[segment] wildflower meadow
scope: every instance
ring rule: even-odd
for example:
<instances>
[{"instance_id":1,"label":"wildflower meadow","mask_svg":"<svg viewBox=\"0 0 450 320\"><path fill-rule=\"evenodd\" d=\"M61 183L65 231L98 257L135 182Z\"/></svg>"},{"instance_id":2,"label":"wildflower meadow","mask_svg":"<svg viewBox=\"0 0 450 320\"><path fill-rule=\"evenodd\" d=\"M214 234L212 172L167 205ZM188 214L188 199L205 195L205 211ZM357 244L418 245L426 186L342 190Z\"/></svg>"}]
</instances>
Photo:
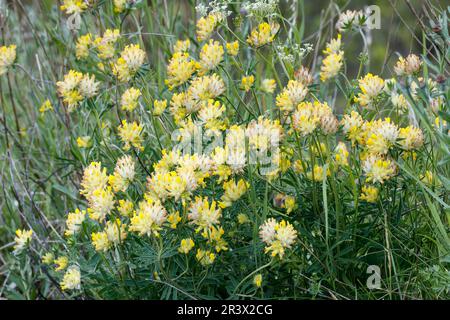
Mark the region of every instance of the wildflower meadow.
<instances>
[{"instance_id":1,"label":"wildflower meadow","mask_svg":"<svg viewBox=\"0 0 450 320\"><path fill-rule=\"evenodd\" d=\"M450 67L449 3L445 1L350 1L258 0L254 1L136 0L0 0L0 299L250 299L405 300L450 298Z\"/></svg>"}]
</instances>

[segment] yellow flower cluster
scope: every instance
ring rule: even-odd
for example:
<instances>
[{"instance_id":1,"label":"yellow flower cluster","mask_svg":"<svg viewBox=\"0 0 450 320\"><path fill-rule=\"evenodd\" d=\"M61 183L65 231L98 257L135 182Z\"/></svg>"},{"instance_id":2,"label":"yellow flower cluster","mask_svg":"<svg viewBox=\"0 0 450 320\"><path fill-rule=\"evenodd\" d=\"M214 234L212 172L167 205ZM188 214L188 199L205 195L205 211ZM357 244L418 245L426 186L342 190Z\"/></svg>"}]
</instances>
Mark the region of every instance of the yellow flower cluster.
<instances>
[{"instance_id":1,"label":"yellow flower cluster","mask_svg":"<svg viewBox=\"0 0 450 320\"><path fill-rule=\"evenodd\" d=\"M337 76L343 65L344 52L341 49L341 36L339 33L337 39L333 39L328 43L324 52L326 56L323 60L322 63L320 75L321 81L324 82L328 80Z\"/></svg>"},{"instance_id":2,"label":"yellow flower cluster","mask_svg":"<svg viewBox=\"0 0 450 320\"><path fill-rule=\"evenodd\" d=\"M231 206L233 202L237 201L239 199L244 195L247 190L249 186L248 182L247 182L242 179L240 179L237 183L233 180L229 180L228 182L224 182L223 185L224 193L219 204L221 208L225 208Z\"/></svg>"},{"instance_id":3,"label":"yellow flower cluster","mask_svg":"<svg viewBox=\"0 0 450 320\"><path fill-rule=\"evenodd\" d=\"M145 148L142 146L143 138L142 134L143 128L141 125L136 122L128 123L127 120L122 120L122 124L118 128L118 134L121 139L124 143L123 149L126 151L133 147L141 151Z\"/></svg>"},{"instance_id":4,"label":"yellow flower cluster","mask_svg":"<svg viewBox=\"0 0 450 320\"><path fill-rule=\"evenodd\" d=\"M115 0L113 1L114 7L114 12L117 13L121 13L126 10L125 9L128 2L128 0Z\"/></svg>"},{"instance_id":5,"label":"yellow flower cluster","mask_svg":"<svg viewBox=\"0 0 450 320\"><path fill-rule=\"evenodd\" d=\"M117 245L121 243L125 240L127 236L126 229L126 225L122 224L119 218L114 220L107 221L104 230L99 232L93 232L91 236L93 245L96 251L102 251L104 252L109 250L113 245Z\"/></svg>"},{"instance_id":6,"label":"yellow flower cluster","mask_svg":"<svg viewBox=\"0 0 450 320\"><path fill-rule=\"evenodd\" d=\"M127 155L119 158L116 164L113 175L110 175L108 178L109 183L115 192L119 192L120 191L125 192L130 184L134 179L135 173L135 164L131 156Z\"/></svg>"},{"instance_id":7,"label":"yellow flower cluster","mask_svg":"<svg viewBox=\"0 0 450 320\"><path fill-rule=\"evenodd\" d=\"M81 13L87 9L87 5L86 1L82 0L64 0L62 5L60 6L60 10L65 12L68 15L77 14Z\"/></svg>"},{"instance_id":8,"label":"yellow flower cluster","mask_svg":"<svg viewBox=\"0 0 450 320\"><path fill-rule=\"evenodd\" d=\"M101 37L87 33L76 40L77 60L88 59L92 52L103 77L113 74L105 84L131 81L133 86L119 87L122 93L119 108L129 112L137 111L141 97L152 99L149 113L127 113L117 129L124 152L134 148L140 151L137 164L131 155L121 155L115 164L104 162L112 173L108 174L100 162L93 162L84 169L80 192L87 200L87 210L76 209L67 216L65 234L70 239L78 237L88 222L93 222L89 229L92 247L100 253L108 252L126 241L132 241L138 237L149 237L156 242L167 235L187 261L194 258L204 267L214 264L220 252L230 249L228 241L241 228L259 228L259 237L265 244L265 253L281 259L294 247L298 237L296 229L287 220L277 220L269 216L262 224L255 209L255 216L229 208L243 204L248 192L249 201L261 200L260 188L253 186L265 178L267 193L264 199L271 198L277 210L267 210L292 219L305 206L295 188L300 185L315 186L321 184L333 191L347 189L335 187L336 181L360 181L349 174L355 172L363 176L362 183L354 188L357 200L375 204L398 171L396 161L422 147L425 138L420 128L412 125L400 128L398 124L406 123L406 114L410 107L405 96L400 93L400 84L369 73L358 80L357 97L349 102L345 112L358 109L342 116L340 122L334 112L334 100L316 88L314 73L302 66L295 72L294 65L287 70L287 84L277 74L268 73L276 79L259 77L259 69L237 67L234 73L222 72L229 64L241 65L239 53L254 54L256 49L273 42L280 28L277 22L262 22L247 35L246 43L211 36L226 17L222 13L212 12L198 20L196 27L197 41L194 45L187 39L169 43L172 48L167 65L164 86L151 91L143 87L145 52L137 45L126 45L123 49L119 30L107 29ZM153 129L162 150L170 139L160 133L159 128L175 135L175 142L189 143L200 134L209 139L226 137L210 153L190 152L185 154L176 149L162 151L151 158L144 150L144 124L150 113L158 126ZM99 85L94 76L71 70L57 84L59 95L71 112L84 100L97 95ZM324 82L337 77L345 64L341 34L326 44L320 71L320 81ZM417 56L411 55L398 61L395 71L400 76L417 74L422 63ZM81 283L80 268L71 265L61 281L62 290L78 290ZM389 112L390 118L371 118L370 108L380 106L386 97L401 113ZM15 61L15 47L0 49L0 75ZM89 148L95 140L95 148L81 152L86 156L100 144L93 134L77 138L79 148ZM51 252L42 258L47 263L55 263L58 271L66 269L70 261L64 256L55 259ZM33 232L17 230L15 249L22 250L31 238ZM431 88L439 86L423 80L411 84L411 95L418 100L422 83ZM63 1L66 13L86 10L78 1ZM133 4L124 0L114 0L114 12L120 13ZM422 180L426 183L437 183L431 171L425 171ZM262 274L257 274L252 281L257 288L262 287ZM148 174L145 186L136 164L140 165ZM48 99L41 107L42 113L53 108ZM341 130L346 140L338 142ZM441 108L439 101L434 101L437 109ZM102 130L108 126L102 123Z\"/></svg>"},{"instance_id":9,"label":"yellow flower cluster","mask_svg":"<svg viewBox=\"0 0 450 320\"><path fill-rule=\"evenodd\" d=\"M163 113L167 107L167 100L155 100L154 103L153 115L155 116L159 116L163 114Z\"/></svg>"},{"instance_id":10,"label":"yellow flower cluster","mask_svg":"<svg viewBox=\"0 0 450 320\"><path fill-rule=\"evenodd\" d=\"M69 112L73 112L82 100L94 97L98 92L98 87L100 83L95 80L95 75L84 74L70 69L69 73L64 76L64 80L56 83L58 91L59 96L62 97L64 102L67 106Z\"/></svg>"},{"instance_id":11,"label":"yellow flower cluster","mask_svg":"<svg viewBox=\"0 0 450 320\"><path fill-rule=\"evenodd\" d=\"M239 52L239 42L237 41L232 42L226 43L226 45L227 53L232 56L237 56Z\"/></svg>"},{"instance_id":12,"label":"yellow flower cluster","mask_svg":"<svg viewBox=\"0 0 450 320\"><path fill-rule=\"evenodd\" d=\"M383 92L384 88L384 80L377 76L370 73L368 73L365 77L359 80L359 87L361 91L355 99L355 101L364 107L371 107L376 100L377 97Z\"/></svg>"},{"instance_id":13,"label":"yellow flower cluster","mask_svg":"<svg viewBox=\"0 0 450 320\"><path fill-rule=\"evenodd\" d=\"M176 87L181 85L188 81L196 70L197 66L195 60L191 59L187 52L175 52L168 64L167 69L167 79L164 81L171 91Z\"/></svg>"},{"instance_id":14,"label":"yellow flower cluster","mask_svg":"<svg viewBox=\"0 0 450 320\"><path fill-rule=\"evenodd\" d=\"M53 109L53 107L49 99L48 99L44 101L40 107L39 110L40 113L43 114L48 111L54 110Z\"/></svg>"},{"instance_id":15,"label":"yellow flower cluster","mask_svg":"<svg viewBox=\"0 0 450 320\"><path fill-rule=\"evenodd\" d=\"M282 92L276 96L276 105L284 112L291 112L296 108L299 103L303 101L308 93L308 90L303 83L296 80L290 80L285 88L283 88Z\"/></svg>"},{"instance_id":16,"label":"yellow flower cluster","mask_svg":"<svg viewBox=\"0 0 450 320\"><path fill-rule=\"evenodd\" d=\"M86 211L84 210L79 210L78 208L73 212L69 213L66 222L66 226L65 235L67 236L71 236L77 233L80 229L82 224L85 219L86 215Z\"/></svg>"},{"instance_id":17,"label":"yellow flower cluster","mask_svg":"<svg viewBox=\"0 0 450 320\"><path fill-rule=\"evenodd\" d=\"M184 40L177 40L173 48L173 51L174 53L179 52L185 52L189 51L190 45L190 40L188 39Z\"/></svg>"},{"instance_id":18,"label":"yellow flower cluster","mask_svg":"<svg viewBox=\"0 0 450 320\"><path fill-rule=\"evenodd\" d=\"M394 70L398 76L411 75L416 74L419 72L422 65L422 62L418 56L413 54L409 54L406 58L400 57L395 67L394 66Z\"/></svg>"},{"instance_id":19,"label":"yellow flower cluster","mask_svg":"<svg viewBox=\"0 0 450 320\"><path fill-rule=\"evenodd\" d=\"M15 252L19 252L21 251L28 245L32 238L33 232L32 230L25 230L17 229L15 233L16 235L14 239L15 242L14 249Z\"/></svg>"},{"instance_id":20,"label":"yellow flower cluster","mask_svg":"<svg viewBox=\"0 0 450 320\"><path fill-rule=\"evenodd\" d=\"M295 242L297 238L297 232L290 223L283 220L279 222L272 218L269 218L264 224L260 226L260 230L259 234L261 239L266 245L265 251L270 252L273 257L283 258L285 253L286 249L290 249Z\"/></svg>"},{"instance_id":21,"label":"yellow flower cluster","mask_svg":"<svg viewBox=\"0 0 450 320\"><path fill-rule=\"evenodd\" d=\"M206 40L211 36L218 24L222 22L224 18L223 14L218 12L217 12L209 14L205 17L201 17L198 21L196 26L196 30L197 36L198 41L202 41Z\"/></svg>"},{"instance_id":22,"label":"yellow flower cluster","mask_svg":"<svg viewBox=\"0 0 450 320\"><path fill-rule=\"evenodd\" d=\"M79 290L81 286L81 274L79 268L75 266L70 266L67 270L63 277L63 279L60 284L62 290Z\"/></svg>"},{"instance_id":23,"label":"yellow flower cluster","mask_svg":"<svg viewBox=\"0 0 450 320\"><path fill-rule=\"evenodd\" d=\"M99 221L103 221L113 208L115 203L113 194L111 188L107 186L108 178L105 168L101 169L101 163L97 162L93 162L84 170L83 179L81 183L82 188L80 193L85 196L88 201L89 205L88 211L90 218Z\"/></svg>"},{"instance_id":24,"label":"yellow flower cluster","mask_svg":"<svg viewBox=\"0 0 450 320\"><path fill-rule=\"evenodd\" d=\"M279 23L273 22L270 23L264 22L259 24L257 28L253 29L251 33L247 39L247 43L256 48L260 47L272 42L277 34L280 27Z\"/></svg>"},{"instance_id":25,"label":"yellow flower cluster","mask_svg":"<svg viewBox=\"0 0 450 320\"><path fill-rule=\"evenodd\" d=\"M331 109L327 103L322 103L318 101L312 102L303 102L299 104L296 110L292 115L292 127L303 136L309 135L315 130L319 128L326 134L333 133L337 131L338 126L338 122Z\"/></svg>"},{"instance_id":26,"label":"yellow flower cluster","mask_svg":"<svg viewBox=\"0 0 450 320\"><path fill-rule=\"evenodd\" d=\"M246 76L241 79L241 86L242 90L246 91L247 92L251 89L254 83L255 79L253 75L249 75L251 76Z\"/></svg>"},{"instance_id":27,"label":"yellow flower cluster","mask_svg":"<svg viewBox=\"0 0 450 320\"><path fill-rule=\"evenodd\" d=\"M167 219L167 214L166 210L159 201L155 201L150 198L148 198L141 201L138 208L135 213L131 219L130 230L136 232L142 236L144 235L151 236L152 234L158 236L163 224Z\"/></svg>"},{"instance_id":28,"label":"yellow flower cluster","mask_svg":"<svg viewBox=\"0 0 450 320\"><path fill-rule=\"evenodd\" d=\"M16 58L16 45L11 45L9 46L1 46L0 49L0 76L6 73L9 67L15 62Z\"/></svg>"},{"instance_id":29,"label":"yellow flower cluster","mask_svg":"<svg viewBox=\"0 0 450 320\"><path fill-rule=\"evenodd\" d=\"M141 95L141 91L138 89L132 87L128 89L122 94L121 99L121 106L122 110L125 110L131 112L136 108L138 104L138 100Z\"/></svg>"},{"instance_id":30,"label":"yellow flower cluster","mask_svg":"<svg viewBox=\"0 0 450 320\"><path fill-rule=\"evenodd\" d=\"M119 81L124 82L129 81L136 73L144 63L146 55L139 45L127 45L123 51L121 52L120 56L112 66L113 74L117 77Z\"/></svg>"},{"instance_id":31,"label":"yellow flower cluster","mask_svg":"<svg viewBox=\"0 0 450 320\"><path fill-rule=\"evenodd\" d=\"M208 43L204 44L199 54L199 61L196 66L199 71L199 75L203 75L208 72L218 67L218 65L222 62L223 58L224 52L223 46L217 41L211 39Z\"/></svg>"}]
</instances>

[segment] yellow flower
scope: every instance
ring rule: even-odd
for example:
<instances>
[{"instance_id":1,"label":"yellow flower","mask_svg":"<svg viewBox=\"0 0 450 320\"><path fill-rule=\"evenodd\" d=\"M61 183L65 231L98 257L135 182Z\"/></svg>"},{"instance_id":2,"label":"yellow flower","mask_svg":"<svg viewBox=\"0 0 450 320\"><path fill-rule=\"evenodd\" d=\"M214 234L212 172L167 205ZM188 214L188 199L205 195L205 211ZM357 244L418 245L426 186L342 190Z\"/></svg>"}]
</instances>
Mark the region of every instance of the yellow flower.
<instances>
[{"instance_id":1,"label":"yellow flower","mask_svg":"<svg viewBox=\"0 0 450 320\"><path fill-rule=\"evenodd\" d=\"M387 159L374 155L372 155L363 161L362 167L364 172L366 173L367 181L375 183L377 182L384 183L384 181L389 179L395 174L396 170L395 164L391 160Z\"/></svg>"},{"instance_id":2,"label":"yellow flower","mask_svg":"<svg viewBox=\"0 0 450 320\"><path fill-rule=\"evenodd\" d=\"M294 80L290 80L285 88L283 88L282 92L276 96L276 106L280 107L283 112L289 112L293 110L307 96L308 90L301 82Z\"/></svg>"},{"instance_id":3,"label":"yellow flower","mask_svg":"<svg viewBox=\"0 0 450 320\"><path fill-rule=\"evenodd\" d=\"M221 208L217 206L216 201L212 200L210 205L207 197L202 198L200 197L196 197L194 202L192 202L190 208L189 207L188 219L198 226L198 231L202 230L206 230L212 226L220 223L219 219L220 219L222 215Z\"/></svg>"},{"instance_id":4,"label":"yellow flower","mask_svg":"<svg viewBox=\"0 0 450 320\"><path fill-rule=\"evenodd\" d=\"M362 189L362 193L360 197L360 199L366 201L370 203L376 203L377 198L378 200L379 189L373 186L363 186Z\"/></svg>"},{"instance_id":5,"label":"yellow flower","mask_svg":"<svg viewBox=\"0 0 450 320\"><path fill-rule=\"evenodd\" d=\"M145 52L141 49L139 44L134 44L130 45L127 45L121 53L121 58L124 59L128 67L133 74L143 65L146 56Z\"/></svg>"},{"instance_id":6,"label":"yellow flower","mask_svg":"<svg viewBox=\"0 0 450 320\"><path fill-rule=\"evenodd\" d=\"M78 14L83 12L87 7L86 1L82 0L63 0L63 5L59 6L61 11L65 11L67 15L71 15L75 13Z\"/></svg>"},{"instance_id":7,"label":"yellow flower","mask_svg":"<svg viewBox=\"0 0 450 320\"><path fill-rule=\"evenodd\" d=\"M78 266L72 266L70 267L69 267L65 274L64 273L63 279L60 284L62 290L76 290L74 289L80 290L81 276Z\"/></svg>"},{"instance_id":8,"label":"yellow flower","mask_svg":"<svg viewBox=\"0 0 450 320\"><path fill-rule=\"evenodd\" d=\"M359 87L361 91L355 99L360 105L365 107L370 106L379 95L383 92L384 88L384 80L377 76L369 73L363 78L358 80L359 82Z\"/></svg>"},{"instance_id":9,"label":"yellow flower","mask_svg":"<svg viewBox=\"0 0 450 320\"><path fill-rule=\"evenodd\" d=\"M285 196L284 201L283 208L286 209L286 213L289 214L296 208L295 196L291 196L287 195L289 196Z\"/></svg>"},{"instance_id":10,"label":"yellow flower","mask_svg":"<svg viewBox=\"0 0 450 320\"><path fill-rule=\"evenodd\" d=\"M298 160L294 161L294 162L292 166L293 170L297 173L304 173L304 169L303 164L301 160Z\"/></svg>"},{"instance_id":11,"label":"yellow flower","mask_svg":"<svg viewBox=\"0 0 450 320\"><path fill-rule=\"evenodd\" d=\"M285 253L285 249L291 248L297 238L297 232L290 223L283 220L277 223L273 218L269 218L264 224L260 226L260 230L259 234L262 241L266 243L265 253L270 252L272 257L279 256L280 259L282 259Z\"/></svg>"},{"instance_id":12,"label":"yellow flower","mask_svg":"<svg viewBox=\"0 0 450 320\"><path fill-rule=\"evenodd\" d=\"M83 100L83 96L80 94L78 86L81 81L83 77L82 73L70 69L69 73L64 76L64 81L60 81L56 83L59 96L63 98L64 103L68 105L69 112L74 110L78 105L81 100Z\"/></svg>"},{"instance_id":13,"label":"yellow flower","mask_svg":"<svg viewBox=\"0 0 450 320\"><path fill-rule=\"evenodd\" d=\"M322 103L315 101L314 103L308 102L302 102L297 106L297 110L292 114L292 127L303 136L309 135L316 129L321 126L323 118L327 118L332 116L332 110L326 103Z\"/></svg>"},{"instance_id":14,"label":"yellow flower","mask_svg":"<svg viewBox=\"0 0 450 320\"><path fill-rule=\"evenodd\" d=\"M226 45L227 53L232 56L236 56L238 54L239 50L239 42L237 41L233 41L235 42L227 42Z\"/></svg>"},{"instance_id":15,"label":"yellow flower","mask_svg":"<svg viewBox=\"0 0 450 320\"><path fill-rule=\"evenodd\" d=\"M304 67L305 66L300 66L300 68L294 72L294 79L302 84L306 87L313 83L313 77L311 73L308 68Z\"/></svg>"},{"instance_id":16,"label":"yellow flower","mask_svg":"<svg viewBox=\"0 0 450 320\"><path fill-rule=\"evenodd\" d=\"M111 243L108 238L108 236L105 231L101 232L92 233L91 237L92 239L92 243L96 251L101 251L106 252L111 247Z\"/></svg>"},{"instance_id":17,"label":"yellow flower","mask_svg":"<svg viewBox=\"0 0 450 320\"><path fill-rule=\"evenodd\" d=\"M69 261L67 256L61 256L54 260L55 265L56 263L55 271L59 271L64 270L67 266Z\"/></svg>"},{"instance_id":18,"label":"yellow flower","mask_svg":"<svg viewBox=\"0 0 450 320\"><path fill-rule=\"evenodd\" d=\"M253 282L256 287L259 288L262 286L262 275L260 274L258 274L254 276Z\"/></svg>"},{"instance_id":19,"label":"yellow flower","mask_svg":"<svg viewBox=\"0 0 450 320\"><path fill-rule=\"evenodd\" d=\"M395 73L399 76L410 75L417 74L420 70L421 67L423 63L418 56L414 54L409 54L406 58L400 57L395 67L394 68Z\"/></svg>"},{"instance_id":20,"label":"yellow flower","mask_svg":"<svg viewBox=\"0 0 450 320\"><path fill-rule=\"evenodd\" d=\"M328 55L331 54L337 54L341 52L341 34L338 34L337 38L335 39L331 39L331 41L327 43L326 48L323 52Z\"/></svg>"},{"instance_id":21,"label":"yellow flower","mask_svg":"<svg viewBox=\"0 0 450 320\"><path fill-rule=\"evenodd\" d=\"M181 218L178 211L170 214L169 213L168 219L167 219L172 229L176 229L177 228L177 224L181 221Z\"/></svg>"},{"instance_id":22,"label":"yellow flower","mask_svg":"<svg viewBox=\"0 0 450 320\"><path fill-rule=\"evenodd\" d=\"M262 22L257 28L253 29L251 33L247 39L247 42L252 46L257 48L269 43L273 41L280 27L279 23L271 22L272 23Z\"/></svg>"},{"instance_id":23,"label":"yellow flower","mask_svg":"<svg viewBox=\"0 0 450 320\"><path fill-rule=\"evenodd\" d=\"M206 266L210 265L214 262L216 255L210 251L208 250L197 249L196 259L200 262L201 265Z\"/></svg>"},{"instance_id":24,"label":"yellow flower","mask_svg":"<svg viewBox=\"0 0 450 320\"><path fill-rule=\"evenodd\" d=\"M114 12L117 13L121 13L125 10L128 0L115 0L113 1L114 7Z\"/></svg>"},{"instance_id":25,"label":"yellow flower","mask_svg":"<svg viewBox=\"0 0 450 320\"><path fill-rule=\"evenodd\" d=\"M370 153L383 155L388 153L389 147L390 147L388 142L383 136L372 133L367 139L366 142L367 149Z\"/></svg>"},{"instance_id":26,"label":"yellow flower","mask_svg":"<svg viewBox=\"0 0 450 320\"><path fill-rule=\"evenodd\" d=\"M348 166L348 159L349 153L345 144L346 143L340 142L339 142L335 149L335 160L338 165L343 166Z\"/></svg>"},{"instance_id":27,"label":"yellow flower","mask_svg":"<svg viewBox=\"0 0 450 320\"><path fill-rule=\"evenodd\" d=\"M254 83L254 79L255 80L253 75L249 75L251 76L246 76L241 79L241 87L244 91L248 92L250 90Z\"/></svg>"},{"instance_id":28,"label":"yellow flower","mask_svg":"<svg viewBox=\"0 0 450 320\"><path fill-rule=\"evenodd\" d=\"M102 189L106 187L108 181L108 177L106 173L106 168L101 169L101 162L92 162L89 166L84 169L83 178L81 184L82 189L80 190L80 194L84 195L88 200L92 199L92 196L95 190Z\"/></svg>"},{"instance_id":29,"label":"yellow flower","mask_svg":"<svg viewBox=\"0 0 450 320\"><path fill-rule=\"evenodd\" d=\"M155 116L159 116L162 115L162 114L167 107L167 100L155 100L154 103L153 115Z\"/></svg>"},{"instance_id":30,"label":"yellow flower","mask_svg":"<svg viewBox=\"0 0 450 320\"><path fill-rule=\"evenodd\" d=\"M1 46L0 49L0 76L7 72L7 70L14 62L16 58L16 45L11 45L9 46Z\"/></svg>"},{"instance_id":31,"label":"yellow flower","mask_svg":"<svg viewBox=\"0 0 450 320\"><path fill-rule=\"evenodd\" d=\"M121 99L121 106L122 110L130 111L130 112L134 110L138 105L138 101L140 96L141 96L141 92L139 89L133 88L129 88L122 94Z\"/></svg>"},{"instance_id":32,"label":"yellow flower","mask_svg":"<svg viewBox=\"0 0 450 320\"><path fill-rule=\"evenodd\" d=\"M77 59L81 59L85 58L89 56L89 49L90 47L93 43L92 38L92 34L88 33L79 37L77 40L75 52L76 52L76 57Z\"/></svg>"},{"instance_id":33,"label":"yellow flower","mask_svg":"<svg viewBox=\"0 0 450 320\"><path fill-rule=\"evenodd\" d=\"M173 52L186 52L189 50L190 44L190 40L188 39L184 40L177 40L173 48Z\"/></svg>"},{"instance_id":34,"label":"yellow flower","mask_svg":"<svg viewBox=\"0 0 450 320\"><path fill-rule=\"evenodd\" d=\"M113 58L115 54L115 44L120 37L120 33L119 29L110 30L112 29L107 29L104 33L102 37L96 37L93 42L93 46L97 49L98 53L98 58L104 60Z\"/></svg>"},{"instance_id":35,"label":"yellow flower","mask_svg":"<svg viewBox=\"0 0 450 320\"><path fill-rule=\"evenodd\" d=\"M95 75L84 74L79 84L79 92L83 98L90 98L95 96L98 92L98 87L100 83L96 81L95 80Z\"/></svg>"},{"instance_id":36,"label":"yellow flower","mask_svg":"<svg viewBox=\"0 0 450 320\"><path fill-rule=\"evenodd\" d=\"M137 123L133 121L130 125L126 120L123 120L121 125L119 126L118 131L119 136L124 143L124 147L122 148L126 151L129 150L132 146L137 149L141 151L145 148L142 145L143 139L142 135L143 127Z\"/></svg>"},{"instance_id":37,"label":"yellow flower","mask_svg":"<svg viewBox=\"0 0 450 320\"><path fill-rule=\"evenodd\" d=\"M127 45L123 51L122 51L120 56L112 66L113 74L117 76L119 81L124 82L129 81L136 73L143 64L146 56L145 52L142 50L138 44L134 45Z\"/></svg>"},{"instance_id":38,"label":"yellow flower","mask_svg":"<svg viewBox=\"0 0 450 320\"><path fill-rule=\"evenodd\" d=\"M92 145L91 142L91 137L89 136L81 136L77 138L77 146L80 148L88 148Z\"/></svg>"},{"instance_id":39,"label":"yellow flower","mask_svg":"<svg viewBox=\"0 0 450 320\"><path fill-rule=\"evenodd\" d=\"M187 52L175 52L169 62L167 66L167 78L164 83L169 87L169 90L173 90L174 88L183 84L190 79L192 75L196 70L196 64L195 60L191 59Z\"/></svg>"},{"instance_id":40,"label":"yellow flower","mask_svg":"<svg viewBox=\"0 0 450 320\"><path fill-rule=\"evenodd\" d=\"M25 230L17 229L15 233L16 235L14 239L15 242L14 249L15 252L19 252L23 250L30 242L32 238L33 232L32 230Z\"/></svg>"},{"instance_id":41,"label":"yellow flower","mask_svg":"<svg viewBox=\"0 0 450 320\"><path fill-rule=\"evenodd\" d=\"M166 189L168 193L169 196L175 198L173 199L178 200L186 195L188 189L187 186L191 179L187 179L186 177L182 177L181 175L174 171L172 171L166 176L167 180Z\"/></svg>"},{"instance_id":42,"label":"yellow flower","mask_svg":"<svg viewBox=\"0 0 450 320\"><path fill-rule=\"evenodd\" d=\"M211 39L208 43L204 44L200 52L199 57L200 59L196 67L199 71L199 75L203 75L209 71L214 69L221 63L223 59L224 51L222 45L217 41Z\"/></svg>"},{"instance_id":43,"label":"yellow flower","mask_svg":"<svg viewBox=\"0 0 450 320\"><path fill-rule=\"evenodd\" d=\"M126 225L121 223L120 219L116 218L115 220L111 220L106 223L105 229L104 231L106 234L109 242L116 245L121 243L125 240L127 236L126 230Z\"/></svg>"},{"instance_id":44,"label":"yellow flower","mask_svg":"<svg viewBox=\"0 0 450 320\"><path fill-rule=\"evenodd\" d=\"M233 202L237 201L240 198L244 195L247 190L249 186L249 185L245 180L241 179L236 183L234 180L232 180L223 183L224 194L222 195L221 200L219 204L221 208L225 208L231 206Z\"/></svg>"},{"instance_id":45,"label":"yellow flower","mask_svg":"<svg viewBox=\"0 0 450 320\"><path fill-rule=\"evenodd\" d=\"M49 265L52 264L54 260L54 256L53 253L49 252L46 253L46 254L42 256L42 263L47 264L45 265Z\"/></svg>"},{"instance_id":46,"label":"yellow flower","mask_svg":"<svg viewBox=\"0 0 450 320\"><path fill-rule=\"evenodd\" d=\"M222 227L214 226L212 226L208 228L203 230L201 234L204 238L208 240L208 244L215 248L216 252L224 251L228 250L228 246L227 242L221 237L224 235L224 231Z\"/></svg>"},{"instance_id":47,"label":"yellow flower","mask_svg":"<svg viewBox=\"0 0 450 320\"><path fill-rule=\"evenodd\" d=\"M85 220L86 212L85 210L80 211L78 208L74 211L76 212L71 212L69 213L66 221L66 225L65 236L69 236L73 235L79 231L84 220Z\"/></svg>"},{"instance_id":48,"label":"yellow flower","mask_svg":"<svg viewBox=\"0 0 450 320\"><path fill-rule=\"evenodd\" d=\"M261 84L261 90L264 92L268 93L272 93L275 91L276 87L276 81L273 79L264 79Z\"/></svg>"},{"instance_id":49,"label":"yellow flower","mask_svg":"<svg viewBox=\"0 0 450 320\"><path fill-rule=\"evenodd\" d=\"M393 93L391 96L391 101L393 105L393 106L397 108L400 114L401 114L407 111L409 105L404 95L400 94Z\"/></svg>"},{"instance_id":50,"label":"yellow flower","mask_svg":"<svg viewBox=\"0 0 450 320\"><path fill-rule=\"evenodd\" d=\"M322 166L315 164L317 165L314 165L313 171L308 173L307 176L309 179L314 181L319 182L323 181L326 177L330 175L330 171L328 167L326 171L326 173Z\"/></svg>"},{"instance_id":51,"label":"yellow flower","mask_svg":"<svg viewBox=\"0 0 450 320\"><path fill-rule=\"evenodd\" d=\"M221 94L225 92L225 85L222 79L216 74L205 76L195 78L191 83L191 85L188 90L188 95L195 101L207 101L210 99L214 99L221 95Z\"/></svg>"},{"instance_id":52,"label":"yellow flower","mask_svg":"<svg viewBox=\"0 0 450 320\"><path fill-rule=\"evenodd\" d=\"M119 207L117 208L120 214L123 216L129 217L132 214L134 205L133 206L133 202L126 200L121 199L120 201L119 199Z\"/></svg>"},{"instance_id":53,"label":"yellow flower","mask_svg":"<svg viewBox=\"0 0 450 320\"><path fill-rule=\"evenodd\" d=\"M343 65L343 61L344 53L341 51L337 53L332 53L328 55L323 59L321 67L320 78L322 82L324 82L338 75L339 72Z\"/></svg>"},{"instance_id":54,"label":"yellow flower","mask_svg":"<svg viewBox=\"0 0 450 320\"><path fill-rule=\"evenodd\" d=\"M92 194L89 200L89 206L88 210L90 218L97 221L103 221L105 218L111 211L114 207L115 202L113 193L111 187L108 187L104 189L96 189Z\"/></svg>"},{"instance_id":55,"label":"yellow flower","mask_svg":"<svg viewBox=\"0 0 450 320\"><path fill-rule=\"evenodd\" d=\"M226 110L225 106L218 101L214 101L212 98L207 101L203 102L201 109L198 114L199 122L204 125L206 129L215 130L225 130L225 125L222 119L221 119L224 114Z\"/></svg>"},{"instance_id":56,"label":"yellow flower","mask_svg":"<svg viewBox=\"0 0 450 320\"><path fill-rule=\"evenodd\" d=\"M167 214L166 210L159 201L154 201L150 199L148 199L141 201L138 209L132 218L129 230L136 232L141 236L145 235L149 236L153 234L158 237L162 225L167 219Z\"/></svg>"},{"instance_id":57,"label":"yellow flower","mask_svg":"<svg viewBox=\"0 0 450 320\"><path fill-rule=\"evenodd\" d=\"M211 35L216 27L224 18L223 14L218 12L217 12L209 14L205 17L201 17L197 22L196 28L196 32L198 41L202 41L208 39Z\"/></svg>"},{"instance_id":58,"label":"yellow flower","mask_svg":"<svg viewBox=\"0 0 450 320\"><path fill-rule=\"evenodd\" d=\"M237 220L238 218L238 223L241 224L249 223L250 221L247 215L242 213L240 213L239 215L238 213Z\"/></svg>"},{"instance_id":59,"label":"yellow flower","mask_svg":"<svg viewBox=\"0 0 450 320\"><path fill-rule=\"evenodd\" d=\"M40 107L39 110L40 113L43 114L47 111L53 110L53 107L49 99L48 99L44 101Z\"/></svg>"},{"instance_id":60,"label":"yellow flower","mask_svg":"<svg viewBox=\"0 0 450 320\"><path fill-rule=\"evenodd\" d=\"M180 245L180 246L178 249L179 252L182 253L187 254L195 245L194 241L190 238L186 238L188 239L182 239Z\"/></svg>"},{"instance_id":61,"label":"yellow flower","mask_svg":"<svg viewBox=\"0 0 450 320\"><path fill-rule=\"evenodd\" d=\"M108 179L109 183L115 192L119 192L120 191L125 192L128 187L130 182L134 181L135 171L135 164L131 156L127 155L119 158L117 162L115 167L114 174L109 176Z\"/></svg>"},{"instance_id":62,"label":"yellow flower","mask_svg":"<svg viewBox=\"0 0 450 320\"><path fill-rule=\"evenodd\" d=\"M362 138L363 134L363 127L364 121L361 116L356 111L352 111L350 115L344 115L344 116L341 121L341 125L343 126L343 130L347 137L349 139L354 143L358 141Z\"/></svg>"},{"instance_id":63,"label":"yellow flower","mask_svg":"<svg viewBox=\"0 0 450 320\"><path fill-rule=\"evenodd\" d=\"M424 137L421 129L416 127L410 126L404 128L400 128L398 137L399 139L398 144L399 142L400 147L405 150L412 150L420 148L423 145L424 141Z\"/></svg>"}]
</instances>

